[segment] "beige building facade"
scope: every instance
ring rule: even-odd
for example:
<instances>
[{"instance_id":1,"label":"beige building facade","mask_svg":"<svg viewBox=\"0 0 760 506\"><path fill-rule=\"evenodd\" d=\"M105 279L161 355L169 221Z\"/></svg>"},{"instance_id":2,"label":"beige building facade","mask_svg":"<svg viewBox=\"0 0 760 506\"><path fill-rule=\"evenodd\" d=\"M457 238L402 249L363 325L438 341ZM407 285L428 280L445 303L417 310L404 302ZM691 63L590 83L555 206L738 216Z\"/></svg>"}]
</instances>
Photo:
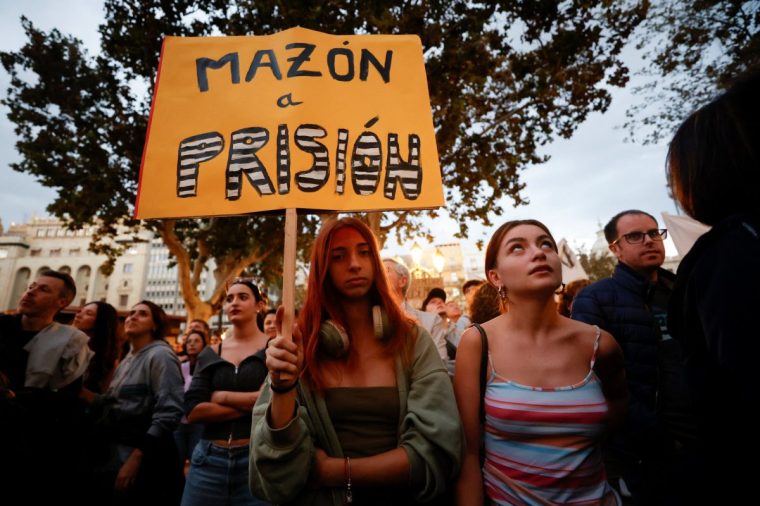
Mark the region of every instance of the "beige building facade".
<instances>
[{"instance_id":1,"label":"beige building facade","mask_svg":"<svg viewBox=\"0 0 760 506\"><path fill-rule=\"evenodd\" d=\"M117 260L113 272L108 276L102 271L106 261L106 256L93 254L88 248L94 231L94 226L78 230L68 230L60 220L53 218L33 218L29 223L17 225L13 224L0 237L0 312L14 309L29 283L45 270L52 269L69 273L76 282L77 294L72 306L80 306L90 301L106 301L119 310L126 310L142 298L145 288L150 245L150 232L141 233L146 242L136 244Z\"/></svg>"}]
</instances>

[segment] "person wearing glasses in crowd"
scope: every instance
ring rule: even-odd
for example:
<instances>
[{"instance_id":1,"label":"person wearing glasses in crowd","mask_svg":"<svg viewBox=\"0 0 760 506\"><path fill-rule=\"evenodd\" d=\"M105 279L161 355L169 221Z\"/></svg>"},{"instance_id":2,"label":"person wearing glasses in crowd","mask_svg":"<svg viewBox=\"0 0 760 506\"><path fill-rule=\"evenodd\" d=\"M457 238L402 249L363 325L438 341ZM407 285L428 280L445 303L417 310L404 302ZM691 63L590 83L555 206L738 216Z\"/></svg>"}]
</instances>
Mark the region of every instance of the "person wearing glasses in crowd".
<instances>
[{"instance_id":1,"label":"person wearing glasses in crowd","mask_svg":"<svg viewBox=\"0 0 760 506\"><path fill-rule=\"evenodd\" d=\"M185 395L185 407L189 423L204 423L203 435L193 451L182 501L182 506L207 505L259 505L267 503L254 497L248 487L248 464L252 409L267 374L265 359L267 337L257 326L257 315L263 298L253 278L236 278L228 285L224 307L232 327L224 340L217 345L206 346L200 353L192 381Z\"/></svg>"},{"instance_id":2,"label":"person wearing glasses in crowd","mask_svg":"<svg viewBox=\"0 0 760 506\"><path fill-rule=\"evenodd\" d=\"M398 304L387 279L374 234L361 220L349 217L327 221L316 238L311 257L307 296L292 338L280 335L271 341L266 353L270 377L254 410L250 480L252 490L276 504L343 505L351 502L363 505L400 505L426 503L451 496L463 449L461 429L451 382L429 334L412 320Z\"/></svg>"},{"instance_id":3,"label":"person wearing glasses in crowd","mask_svg":"<svg viewBox=\"0 0 760 506\"><path fill-rule=\"evenodd\" d=\"M682 390L683 384L680 347L667 333L667 308L676 275L660 267L665 259L664 241L668 232L660 227L652 215L640 210L626 210L615 215L603 229L611 252L619 259L612 276L585 287L575 298L572 307L572 318L599 327L613 335L623 350L629 398L627 415L623 428L609 439L605 448L605 459L610 482L625 496L632 495L634 504L668 504L674 483L671 464L677 443L668 426L674 420L683 420L688 408L679 405L678 392Z\"/></svg>"}]
</instances>

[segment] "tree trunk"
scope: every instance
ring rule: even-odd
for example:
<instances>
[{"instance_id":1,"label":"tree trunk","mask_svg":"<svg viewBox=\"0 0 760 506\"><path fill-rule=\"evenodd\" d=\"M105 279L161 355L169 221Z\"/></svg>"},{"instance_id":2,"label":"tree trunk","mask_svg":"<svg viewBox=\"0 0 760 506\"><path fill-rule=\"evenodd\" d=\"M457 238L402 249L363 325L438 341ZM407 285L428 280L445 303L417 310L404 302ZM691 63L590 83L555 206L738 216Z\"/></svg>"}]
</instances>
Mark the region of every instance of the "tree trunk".
<instances>
[{"instance_id":1,"label":"tree trunk","mask_svg":"<svg viewBox=\"0 0 760 506\"><path fill-rule=\"evenodd\" d=\"M378 243L378 248L382 250L385 241L386 233L382 230L381 223L383 216L383 211L378 211L376 212L368 212L366 215L367 224L372 232L375 236Z\"/></svg>"},{"instance_id":2,"label":"tree trunk","mask_svg":"<svg viewBox=\"0 0 760 506\"><path fill-rule=\"evenodd\" d=\"M205 301L200 301L197 305L193 305L185 299L185 305L187 316L186 322L189 324L192 320L199 319L208 322L215 313L212 305Z\"/></svg>"},{"instance_id":3,"label":"tree trunk","mask_svg":"<svg viewBox=\"0 0 760 506\"><path fill-rule=\"evenodd\" d=\"M215 276L216 286L212 295L208 300L201 299L197 288L200 282L200 274L208 258L207 249L204 242L198 239L200 256L196 260L196 265L191 269L190 255L184 244L180 241L175 232L175 220L161 220L158 229L163 241L176 260L178 271L178 280L187 314L187 323L195 319L200 319L207 321L221 309L223 298L226 292L227 283L241 273L246 267L255 262L263 261L270 253L253 253L244 257L231 253L225 257L218 260L218 271Z\"/></svg>"}]
</instances>

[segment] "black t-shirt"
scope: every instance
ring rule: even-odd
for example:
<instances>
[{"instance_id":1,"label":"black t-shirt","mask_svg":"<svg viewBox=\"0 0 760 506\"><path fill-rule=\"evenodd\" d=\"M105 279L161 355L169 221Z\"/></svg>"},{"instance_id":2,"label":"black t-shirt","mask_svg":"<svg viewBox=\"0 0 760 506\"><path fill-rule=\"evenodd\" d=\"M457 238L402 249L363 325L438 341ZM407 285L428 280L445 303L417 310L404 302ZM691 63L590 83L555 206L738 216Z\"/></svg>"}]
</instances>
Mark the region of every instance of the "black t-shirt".
<instances>
[{"instance_id":1,"label":"black t-shirt","mask_svg":"<svg viewBox=\"0 0 760 506\"><path fill-rule=\"evenodd\" d=\"M23 388L28 357L28 352L23 348L39 331L26 331L21 328L21 315L0 315L0 370L6 377L9 382L9 387L14 390Z\"/></svg>"}]
</instances>

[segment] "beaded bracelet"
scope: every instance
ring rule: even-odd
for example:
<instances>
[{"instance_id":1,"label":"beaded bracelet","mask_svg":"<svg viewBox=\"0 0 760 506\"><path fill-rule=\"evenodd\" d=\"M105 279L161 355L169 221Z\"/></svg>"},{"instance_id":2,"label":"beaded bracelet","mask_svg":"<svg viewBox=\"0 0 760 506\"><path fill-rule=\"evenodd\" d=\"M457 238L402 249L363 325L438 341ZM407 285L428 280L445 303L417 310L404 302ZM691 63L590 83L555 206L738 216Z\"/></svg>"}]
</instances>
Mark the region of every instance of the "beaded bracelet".
<instances>
[{"instance_id":1,"label":"beaded bracelet","mask_svg":"<svg viewBox=\"0 0 760 506\"><path fill-rule=\"evenodd\" d=\"M352 491L351 472L350 457L346 457L344 465L344 473L346 477L346 504L351 504L353 500Z\"/></svg>"}]
</instances>

